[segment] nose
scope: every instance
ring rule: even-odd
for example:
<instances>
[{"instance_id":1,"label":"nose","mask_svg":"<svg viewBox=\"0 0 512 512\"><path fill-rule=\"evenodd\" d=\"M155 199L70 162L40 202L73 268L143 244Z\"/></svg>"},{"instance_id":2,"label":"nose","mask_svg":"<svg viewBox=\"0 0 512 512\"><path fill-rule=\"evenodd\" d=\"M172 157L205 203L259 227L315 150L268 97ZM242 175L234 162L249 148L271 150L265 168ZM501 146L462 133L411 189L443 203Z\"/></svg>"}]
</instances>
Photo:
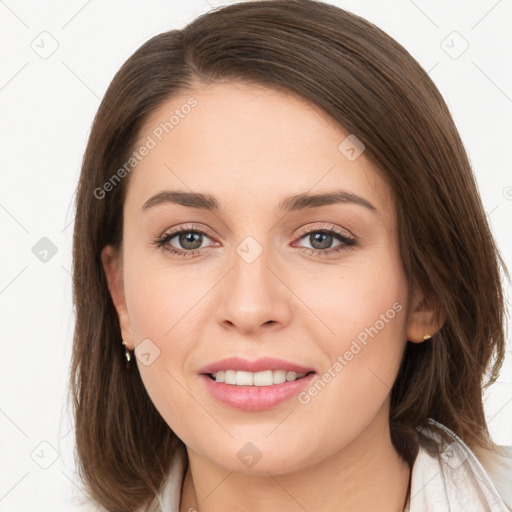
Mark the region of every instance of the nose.
<instances>
[{"instance_id":1,"label":"nose","mask_svg":"<svg viewBox=\"0 0 512 512\"><path fill-rule=\"evenodd\" d=\"M224 328L237 330L240 334L256 334L271 327L275 329L281 328L289 323L291 316L291 306L290 301L293 295L286 285L286 279L276 262L272 260L267 251L263 251L252 263L236 253L232 259L232 265L231 269L222 281L222 285L219 289L219 305L216 310L217 320Z\"/></svg>"}]
</instances>

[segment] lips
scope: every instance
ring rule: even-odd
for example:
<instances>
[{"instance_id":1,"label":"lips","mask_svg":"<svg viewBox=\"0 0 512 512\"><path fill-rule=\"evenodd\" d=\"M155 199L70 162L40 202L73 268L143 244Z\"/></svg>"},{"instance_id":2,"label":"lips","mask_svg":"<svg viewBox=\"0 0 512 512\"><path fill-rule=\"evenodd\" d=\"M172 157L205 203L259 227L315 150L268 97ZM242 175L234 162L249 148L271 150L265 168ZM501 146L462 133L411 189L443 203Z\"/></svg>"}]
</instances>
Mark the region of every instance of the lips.
<instances>
[{"instance_id":1,"label":"lips","mask_svg":"<svg viewBox=\"0 0 512 512\"><path fill-rule=\"evenodd\" d=\"M313 372L300 379L269 386L241 386L222 383L211 380L207 375L201 375L200 380L204 385L210 396L220 403L231 408L249 412L263 411L276 407L289 401L310 385L315 377ZM295 402L296 406L300 402Z\"/></svg>"},{"instance_id":2,"label":"lips","mask_svg":"<svg viewBox=\"0 0 512 512\"><path fill-rule=\"evenodd\" d=\"M298 374L316 372L314 368L308 367L292 362L281 359L266 357L251 361L237 357L230 357L210 363L199 370L200 374L208 375L218 371L235 370L245 371L254 373L269 370L279 370L292 371Z\"/></svg>"}]
</instances>

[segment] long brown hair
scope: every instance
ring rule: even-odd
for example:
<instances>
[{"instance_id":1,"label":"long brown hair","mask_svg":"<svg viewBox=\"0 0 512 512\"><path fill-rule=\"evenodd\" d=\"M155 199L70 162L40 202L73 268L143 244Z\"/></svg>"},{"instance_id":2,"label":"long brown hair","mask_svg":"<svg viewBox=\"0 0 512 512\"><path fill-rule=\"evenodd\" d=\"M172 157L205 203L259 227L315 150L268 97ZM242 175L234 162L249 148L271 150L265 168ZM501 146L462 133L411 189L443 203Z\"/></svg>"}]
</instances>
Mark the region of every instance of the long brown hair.
<instances>
[{"instance_id":1,"label":"long brown hair","mask_svg":"<svg viewBox=\"0 0 512 512\"><path fill-rule=\"evenodd\" d=\"M148 504L161 487L177 449L182 443L153 406L136 367L131 373L124 368L119 321L109 293L99 253L107 244L120 245L122 230L122 208L130 173L106 191L105 184L129 159L145 121L162 103L196 83L210 83L216 80L241 81L277 89L309 100L365 144L365 154L391 187L396 201L401 257L411 291L417 285L424 295L426 304L446 319L442 328L431 340L418 344L408 343L391 396L390 424L392 440L398 452L411 466L417 453L418 440L416 428L430 417L447 426L473 447L494 448L485 420L482 398L483 388L496 380L504 358L504 303L499 267L509 276L492 236L465 149L444 100L427 74L402 46L370 22L334 6L313 0L266 0L233 4L201 15L183 29L167 31L148 40L123 65L111 83L97 112L85 153L77 190L73 256L73 289L76 318L70 382L76 425L76 442L79 473L91 498L110 511L136 510Z\"/></svg>"}]
</instances>

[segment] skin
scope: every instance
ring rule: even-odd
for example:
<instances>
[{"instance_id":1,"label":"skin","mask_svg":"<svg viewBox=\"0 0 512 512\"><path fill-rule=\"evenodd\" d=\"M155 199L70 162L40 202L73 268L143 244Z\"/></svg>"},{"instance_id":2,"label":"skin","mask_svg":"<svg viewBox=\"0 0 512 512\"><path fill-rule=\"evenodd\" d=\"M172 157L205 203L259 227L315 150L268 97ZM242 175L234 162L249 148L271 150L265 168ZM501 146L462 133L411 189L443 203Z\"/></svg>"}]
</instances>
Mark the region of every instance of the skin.
<instances>
[{"instance_id":1,"label":"skin","mask_svg":"<svg viewBox=\"0 0 512 512\"><path fill-rule=\"evenodd\" d=\"M194 508L203 512L223 510L346 511L403 511L410 474L409 468L391 444L388 421L391 390L407 340L421 343L425 334L434 334L441 326L434 324L432 312L418 308L423 296L416 291L410 304L407 300L409 289L400 260L394 199L391 190L363 154L351 162L337 148L349 133L311 104L288 94L245 83L217 83L196 86L166 102L149 117L140 135L141 142L192 95L199 103L136 167L131 176L124 207L123 244L119 253L107 245L101 256L127 347L133 350L147 337L161 353L147 366L137 361L144 384L157 410L187 447L189 462L182 491L180 512ZM263 356L283 358L315 369L321 374L349 349L352 341L397 302L403 307L307 405L293 397L275 408L256 412L242 411L223 405L210 395L197 372L207 363L234 355L253 360ZM358 204L340 203L284 213L278 210L279 201L292 194L329 192L340 188L365 198L376 207L376 213ZM152 242L173 227L192 223L194 228L208 231L195 258L172 255ZM215 195L222 208L215 212L166 203L142 212L142 205L153 195L164 190L194 191ZM358 240L358 245L327 255L311 254L311 249L320 247L309 235L327 224ZM252 236L264 250L250 265L235 249L248 236ZM249 441L263 454L251 468L244 465L236 454ZM175 236L168 244L183 251L192 250ZM336 237L324 243L324 252L344 244Z\"/></svg>"}]
</instances>

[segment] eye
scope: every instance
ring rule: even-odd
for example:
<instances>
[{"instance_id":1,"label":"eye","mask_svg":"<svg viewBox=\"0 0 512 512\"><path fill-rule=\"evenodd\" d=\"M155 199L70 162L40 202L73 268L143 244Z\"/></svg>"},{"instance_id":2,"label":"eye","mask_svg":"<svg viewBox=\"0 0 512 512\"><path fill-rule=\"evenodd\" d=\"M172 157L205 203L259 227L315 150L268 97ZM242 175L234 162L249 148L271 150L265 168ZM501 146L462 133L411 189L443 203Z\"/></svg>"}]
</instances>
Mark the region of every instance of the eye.
<instances>
[{"instance_id":1,"label":"eye","mask_svg":"<svg viewBox=\"0 0 512 512\"><path fill-rule=\"evenodd\" d=\"M303 247L309 254L318 255L328 255L349 249L358 245L357 240L333 225L327 226L322 226L312 230L302 230L300 240L304 239L310 243L311 247ZM331 246L336 240L340 243L333 247Z\"/></svg>"},{"instance_id":2,"label":"eye","mask_svg":"<svg viewBox=\"0 0 512 512\"><path fill-rule=\"evenodd\" d=\"M206 232L195 227L178 226L155 240L153 244L169 253L184 257L196 257L201 251L204 238L211 239Z\"/></svg>"}]
</instances>

